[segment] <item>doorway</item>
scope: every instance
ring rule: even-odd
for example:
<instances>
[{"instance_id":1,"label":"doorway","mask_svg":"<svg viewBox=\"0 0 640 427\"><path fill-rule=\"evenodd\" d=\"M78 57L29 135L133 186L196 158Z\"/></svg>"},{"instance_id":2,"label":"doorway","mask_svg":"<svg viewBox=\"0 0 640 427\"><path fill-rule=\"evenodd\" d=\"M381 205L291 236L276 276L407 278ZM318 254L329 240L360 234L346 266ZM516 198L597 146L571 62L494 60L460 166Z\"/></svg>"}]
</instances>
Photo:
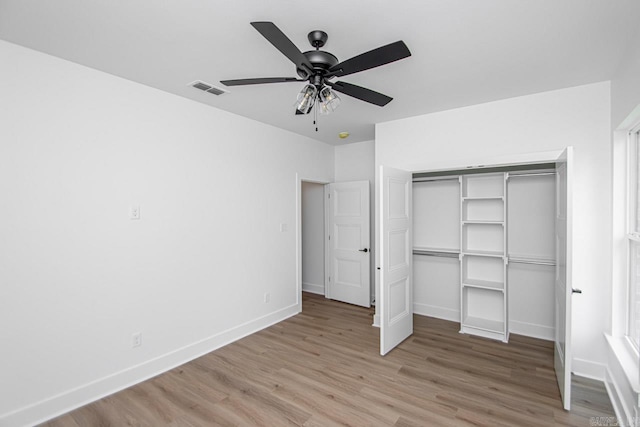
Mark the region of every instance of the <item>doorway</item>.
<instances>
[{"instance_id":1,"label":"doorway","mask_svg":"<svg viewBox=\"0 0 640 427\"><path fill-rule=\"evenodd\" d=\"M330 183L306 180L298 177L297 252L297 286L299 310L303 310L301 296L303 291L321 295L337 301L368 307L371 301L371 284L370 277L371 261L370 232L370 192L369 181L357 181Z\"/></svg>"},{"instance_id":2,"label":"doorway","mask_svg":"<svg viewBox=\"0 0 640 427\"><path fill-rule=\"evenodd\" d=\"M491 173L484 168L472 181L476 183L472 186L470 180L461 177L459 181L461 186L459 208L461 229L459 246L461 305L460 314L462 332L508 341L507 318L507 295L506 270L509 260L520 262L526 261L507 252L506 223L506 184L510 173ZM379 309L381 326L380 353L384 355L413 333L413 300L412 253L413 249L411 172L380 165L379 179L380 215L380 274ZM571 372L571 296L574 291L571 286L572 270L572 147L567 147L564 151L557 153L550 159L555 165L555 271L555 369L565 409L570 408ZM485 308L488 294L500 304L493 304L493 318L477 316ZM425 254L443 253L448 251L419 248ZM488 180L500 184L487 187L477 183ZM469 295L480 296L472 309ZM541 262L529 256L528 263ZM475 264L473 275L470 267L472 260ZM520 163L497 167L524 165ZM487 260L494 266L489 270Z\"/></svg>"},{"instance_id":3,"label":"doorway","mask_svg":"<svg viewBox=\"0 0 640 427\"><path fill-rule=\"evenodd\" d=\"M320 183L301 181L301 216L302 276L302 291L322 295L326 295L325 288L325 251L324 238L326 230L325 225L325 208L324 199L325 185Z\"/></svg>"}]
</instances>

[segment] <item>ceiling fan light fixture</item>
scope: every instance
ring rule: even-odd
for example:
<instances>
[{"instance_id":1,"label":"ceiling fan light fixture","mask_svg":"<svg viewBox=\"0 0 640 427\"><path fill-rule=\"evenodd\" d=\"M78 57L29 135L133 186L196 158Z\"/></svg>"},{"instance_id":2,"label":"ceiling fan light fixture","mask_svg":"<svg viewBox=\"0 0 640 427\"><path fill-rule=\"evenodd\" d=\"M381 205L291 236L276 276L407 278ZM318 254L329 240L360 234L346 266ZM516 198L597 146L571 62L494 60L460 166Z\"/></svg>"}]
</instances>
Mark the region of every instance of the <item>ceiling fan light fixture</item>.
<instances>
[{"instance_id":1,"label":"ceiling fan light fixture","mask_svg":"<svg viewBox=\"0 0 640 427\"><path fill-rule=\"evenodd\" d=\"M306 114L310 111L314 104L317 96L317 89L312 84L307 84L301 91L298 95L296 101L294 105L297 111L301 113Z\"/></svg>"},{"instance_id":2,"label":"ceiling fan light fixture","mask_svg":"<svg viewBox=\"0 0 640 427\"><path fill-rule=\"evenodd\" d=\"M315 49L303 53L273 22L257 21L250 23L262 36L294 64L299 78L293 77L245 78L244 79L220 80L226 86L235 86L276 83L309 81L299 94L294 105L296 115L309 114L315 105L314 122L317 126L317 114L328 114L335 111L341 101L335 92L375 105L382 107L389 103L393 98L378 92L353 84L341 81L329 82L328 79L350 75L378 67L409 57L411 53L403 41L397 41L363 53L341 62L334 54L319 49L326 43L328 36L324 31L316 30L309 33L308 38L310 43Z\"/></svg>"},{"instance_id":3,"label":"ceiling fan light fixture","mask_svg":"<svg viewBox=\"0 0 640 427\"><path fill-rule=\"evenodd\" d=\"M333 112L337 109L341 102L340 98L335 91L334 91L328 86L324 86L320 91L319 95L320 103L320 114L329 114Z\"/></svg>"}]
</instances>

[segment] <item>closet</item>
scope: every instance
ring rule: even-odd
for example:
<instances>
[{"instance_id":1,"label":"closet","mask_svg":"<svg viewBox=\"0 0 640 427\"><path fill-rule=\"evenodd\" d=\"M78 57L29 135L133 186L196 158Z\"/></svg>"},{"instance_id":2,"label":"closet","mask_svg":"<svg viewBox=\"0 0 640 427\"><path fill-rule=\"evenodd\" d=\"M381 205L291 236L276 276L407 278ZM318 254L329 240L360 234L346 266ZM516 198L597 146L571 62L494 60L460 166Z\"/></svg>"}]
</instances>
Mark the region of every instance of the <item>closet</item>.
<instances>
[{"instance_id":1,"label":"closet","mask_svg":"<svg viewBox=\"0 0 640 427\"><path fill-rule=\"evenodd\" d=\"M460 333L477 335L508 342L510 332L550 340L554 340L555 223L556 185L554 164L414 174L412 190L413 204L413 284L415 313L460 322Z\"/></svg>"}]
</instances>

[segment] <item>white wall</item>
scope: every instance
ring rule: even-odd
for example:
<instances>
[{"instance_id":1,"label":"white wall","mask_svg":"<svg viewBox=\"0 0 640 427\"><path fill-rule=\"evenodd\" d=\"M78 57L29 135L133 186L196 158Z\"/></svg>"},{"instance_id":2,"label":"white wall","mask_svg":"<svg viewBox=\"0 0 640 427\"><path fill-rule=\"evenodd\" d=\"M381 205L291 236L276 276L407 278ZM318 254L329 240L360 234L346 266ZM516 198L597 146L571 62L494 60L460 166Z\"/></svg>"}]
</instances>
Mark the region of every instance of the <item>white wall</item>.
<instances>
[{"instance_id":1,"label":"white wall","mask_svg":"<svg viewBox=\"0 0 640 427\"><path fill-rule=\"evenodd\" d=\"M302 212L301 216L302 226L302 290L305 291L324 295L325 291L325 283L324 279L325 271L325 259L324 236L325 232L324 223L325 212L324 211L324 185L310 182L302 182L301 187L301 192Z\"/></svg>"},{"instance_id":2,"label":"white wall","mask_svg":"<svg viewBox=\"0 0 640 427\"><path fill-rule=\"evenodd\" d=\"M376 166L385 165L412 171L465 167L469 165L498 164L517 158L529 157L528 153L560 150L569 145L575 146L574 217L574 286L583 289L583 294L573 298L573 334L574 370L578 373L603 378L606 358L605 340L603 334L610 309L603 301L608 301L610 265L609 229L610 213L608 202L611 193L610 140L610 86L608 81L584 86L536 94L379 124L376 127Z\"/></svg>"},{"instance_id":3,"label":"white wall","mask_svg":"<svg viewBox=\"0 0 640 427\"><path fill-rule=\"evenodd\" d=\"M374 288L374 280L376 271L375 256L375 247L372 245L375 240L375 212L374 205L375 201L374 197L375 183L375 141L365 141L357 143L343 145L335 147L335 182L357 181L368 180L370 191L370 239L372 246L370 253L371 279L371 292L372 300L375 295Z\"/></svg>"},{"instance_id":4,"label":"white wall","mask_svg":"<svg viewBox=\"0 0 640 427\"><path fill-rule=\"evenodd\" d=\"M333 147L316 141L5 42L0 42L0 231L0 426L31 424L152 375L298 312L296 259L296 173L322 182L333 179ZM141 220L128 219L130 205L141 206ZM142 347L132 348L132 333L143 332ZM280 232L280 223L288 224L288 232ZM267 291L271 302L263 303Z\"/></svg>"}]
</instances>

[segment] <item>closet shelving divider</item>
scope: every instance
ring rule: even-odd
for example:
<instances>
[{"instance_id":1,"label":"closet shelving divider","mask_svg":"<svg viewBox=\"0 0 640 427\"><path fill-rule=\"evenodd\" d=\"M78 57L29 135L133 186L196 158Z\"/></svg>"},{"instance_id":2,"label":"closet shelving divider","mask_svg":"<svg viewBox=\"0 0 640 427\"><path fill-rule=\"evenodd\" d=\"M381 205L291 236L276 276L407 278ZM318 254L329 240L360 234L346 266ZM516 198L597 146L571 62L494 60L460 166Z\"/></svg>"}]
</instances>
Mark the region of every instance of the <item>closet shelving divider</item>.
<instances>
[{"instance_id":1,"label":"closet shelving divider","mask_svg":"<svg viewBox=\"0 0 640 427\"><path fill-rule=\"evenodd\" d=\"M467 174L461 176L460 223L460 237L461 327L460 332L508 342L507 283L507 240L506 232L507 210L506 173Z\"/></svg>"}]
</instances>

